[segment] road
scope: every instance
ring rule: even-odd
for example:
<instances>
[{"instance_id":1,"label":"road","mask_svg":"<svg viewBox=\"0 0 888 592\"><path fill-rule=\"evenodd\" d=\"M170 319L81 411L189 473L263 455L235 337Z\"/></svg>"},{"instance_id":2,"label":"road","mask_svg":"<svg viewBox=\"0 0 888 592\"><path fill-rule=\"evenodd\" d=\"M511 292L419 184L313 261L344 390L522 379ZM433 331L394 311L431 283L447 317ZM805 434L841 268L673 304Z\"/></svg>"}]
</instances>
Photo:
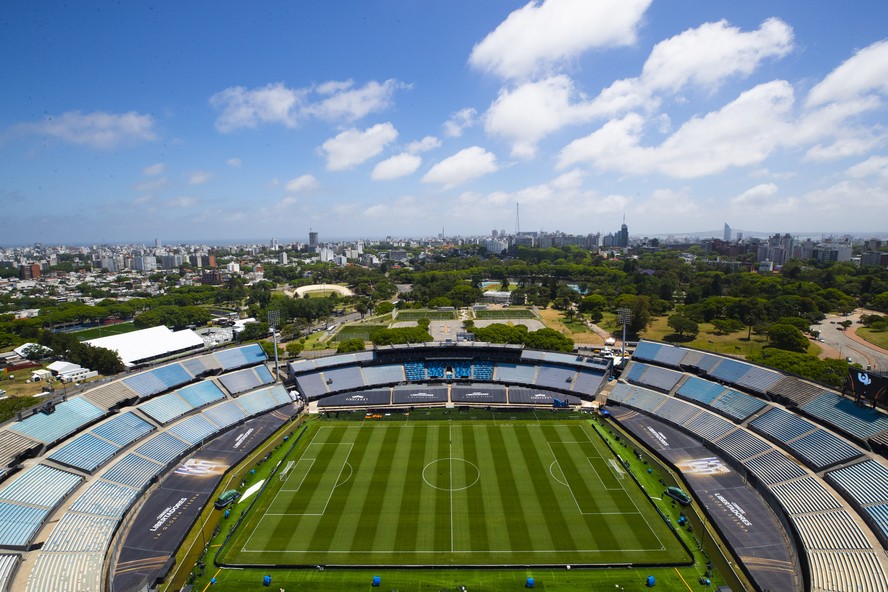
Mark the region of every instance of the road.
<instances>
[{"instance_id":1,"label":"road","mask_svg":"<svg viewBox=\"0 0 888 592\"><path fill-rule=\"evenodd\" d=\"M861 326L858 322L861 314L872 314L868 311L858 309L850 316L833 315L829 316L818 324L811 327L821 332L821 337L824 341L820 345L825 346L826 357L851 358L851 363L858 363L865 368L869 365L873 370L888 371L888 352L870 344L853 334L855 330ZM840 323L846 320L852 321L853 325L846 330L842 330Z\"/></svg>"}]
</instances>

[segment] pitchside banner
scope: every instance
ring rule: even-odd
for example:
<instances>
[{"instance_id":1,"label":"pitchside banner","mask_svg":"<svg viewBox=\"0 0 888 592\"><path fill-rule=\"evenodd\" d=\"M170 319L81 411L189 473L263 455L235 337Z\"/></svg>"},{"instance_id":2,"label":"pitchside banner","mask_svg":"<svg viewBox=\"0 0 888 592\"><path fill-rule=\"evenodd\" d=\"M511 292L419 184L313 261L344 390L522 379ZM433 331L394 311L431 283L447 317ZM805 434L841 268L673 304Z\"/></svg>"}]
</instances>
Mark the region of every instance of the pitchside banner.
<instances>
[{"instance_id":1,"label":"pitchside banner","mask_svg":"<svg viewBox=\"0 0 888 592\"><path fill-rule=\"evenodd\" d=\"M863 398L872 401L883 403L888 402L888 378L877 375L861 370L849 367L848 385L851 392L858 398Z\"/></svg>"}]
</instances>

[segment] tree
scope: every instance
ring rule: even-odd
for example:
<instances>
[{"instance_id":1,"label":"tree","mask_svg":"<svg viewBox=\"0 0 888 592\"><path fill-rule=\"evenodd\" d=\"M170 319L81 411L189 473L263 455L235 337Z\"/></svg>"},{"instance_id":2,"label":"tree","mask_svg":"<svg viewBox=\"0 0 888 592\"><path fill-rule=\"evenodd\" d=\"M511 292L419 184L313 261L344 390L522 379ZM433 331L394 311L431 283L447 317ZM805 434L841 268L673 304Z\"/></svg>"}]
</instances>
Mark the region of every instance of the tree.
<instances>
[{"instance_id":1,"label":"tree","mask_svg":"<svg viewBox=\"0 0 888 592\"><path fill-rule=\"evenodd\" d=\"M743 328L743 323L736 319L713 319L711 323L715 329L717 334L726 335L738 331Z\"/></svg>"},{"instance_id":2,"label":"tree","mask_svg":"<svg viewBox=\"0 0 888 592\"><path fill-rule=\"evenodd\" d=\"M351 339L343 340L338 344L337 351L338 354L365 351L365 343L363 339L359 338L353 338Z\"/></svg>"},{"instance_id":3,"label":"tree","mask_svg":"<svg viewBox=\"0 0 888 592\"><path fill-rule=\"evenodd\" d=\"M801 353L806 353L808 346L808 341L799 329L791 325L779 323L772 324L768 331L769 342L772 347L784 350Z\"/></svg>"},{"instance_id":4,"label":"tree","mask_svg":"<svg viewBox=\"0 0 888 592\"><path fill-rule=\"evenodd\" d=\"M375 310L378 315L382 315L389 314L393 311L395 307L393 303L389 301L385 301L377 304Z\"/></svg>"},{"instance_id":5,"label":"tree","mask_svg":"<svg viewBox=\"0 0 888 592\"><path fill-rule=\"evenodd\" d=\"M694 321L680 314L672 314L667 321L667 325L675 331L680 337L684 337L686 333L691 338L696 336L699 330L698 324Z\"/></svg>"},{"instance_id":6,"label":"tree","mask_svg":"<svg viewBox=\"0 0 888 592\"><path fill-rule=\"evenodd\" d=\"M304 341L300 339L301 340L295 340L288 343L285 348L286 353L290 357L295 357L299 355L304 349Z\"/></svg>"},{"instance_id":7,"label":"tree","mask_svg":"<svg viewBox=\"0 0 888 592\"><path fill-rule=\"evenodd\" d=\"M238 333L237 336L238 341L244 341L264 339L268 336L269 326L267 322L255 322L251 323L244 324L244 330Z\"/></svg>"}]
</instances>

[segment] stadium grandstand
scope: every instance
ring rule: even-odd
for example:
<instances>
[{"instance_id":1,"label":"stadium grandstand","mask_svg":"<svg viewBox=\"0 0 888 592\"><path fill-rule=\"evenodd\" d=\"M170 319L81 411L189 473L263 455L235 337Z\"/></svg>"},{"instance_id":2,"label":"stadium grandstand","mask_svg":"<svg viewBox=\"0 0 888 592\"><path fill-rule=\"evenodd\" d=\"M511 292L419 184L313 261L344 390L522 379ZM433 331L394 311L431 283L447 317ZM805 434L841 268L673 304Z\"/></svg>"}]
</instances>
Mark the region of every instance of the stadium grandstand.
<instances>
[{"instance_id":1,"label":"stadium grandstand","mask_svg":"<svg viewBox=\"0 0 888 592\"><path fill-rule=\"evenodd\" d=\"M714 451L741 475L779 515L785 516L789 539L793 541L802 560L805 590L888 590L888 563L883 549L888 549L888 469L878 440L885 437L888 416L869 406L865 407L831 389L740 360L671 345L642 340L618 382L607 395L608 408L631 432L635 419L619 409L633 410L695 438L708 450ZM662 441L660 455L681 456ZM634 428L636 435L644 439L653 427Z\"/></svg>"},{"instance_id":2,"label":"stadium grandstand","mask_svg":"<svg viewBox=\"0 0 888 592\"><path fill-rule=\"evenodd\" d=\"M572 354L526 350L522 346L469 342L381 346L371 351L312 360L298 360L288 365L288 372L302 397L324 409L356 407L436 405L484 406L541 405L551 407L555 399L573 405L594 401L611 374L612 359Z\"/></svg>"},{"instance_id":3,"label":"stadium grandstand","mask_svg":"<svg viewBox=\"0 0 888 592\"><path fill-rule=\"evenodd\" d=\"M233 427L294 403L282 384L277 384L264 364L266 356L257 343L207 354L160 366L101 385L78 396L47 402L0 427L0 455L3 461L0 482L0 590L21 589L31 592L105 589L105 556L123 518L141 495L186 455Z\"/></svg>"}]
</instances>

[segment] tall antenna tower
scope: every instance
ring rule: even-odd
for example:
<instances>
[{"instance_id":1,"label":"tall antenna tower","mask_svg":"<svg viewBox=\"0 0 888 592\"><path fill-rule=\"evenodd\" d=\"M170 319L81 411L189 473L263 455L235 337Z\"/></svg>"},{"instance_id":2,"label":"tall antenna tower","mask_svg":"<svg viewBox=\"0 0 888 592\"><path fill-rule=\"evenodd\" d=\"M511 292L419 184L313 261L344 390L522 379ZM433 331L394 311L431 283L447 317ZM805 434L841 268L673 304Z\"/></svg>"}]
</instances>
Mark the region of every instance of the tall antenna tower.
<instances>
[{"instance_id":1,"label":"tall antenna tower","mask_svg":"<svg viewBox=\"0 0 888 592\"><path fill-rule=\"evenodd\" d=\"M520 203L516 202L516 209L515 228L515 232L516 238L520 233L520 222L519 211Z\"/></svg>"}]
</instances>

